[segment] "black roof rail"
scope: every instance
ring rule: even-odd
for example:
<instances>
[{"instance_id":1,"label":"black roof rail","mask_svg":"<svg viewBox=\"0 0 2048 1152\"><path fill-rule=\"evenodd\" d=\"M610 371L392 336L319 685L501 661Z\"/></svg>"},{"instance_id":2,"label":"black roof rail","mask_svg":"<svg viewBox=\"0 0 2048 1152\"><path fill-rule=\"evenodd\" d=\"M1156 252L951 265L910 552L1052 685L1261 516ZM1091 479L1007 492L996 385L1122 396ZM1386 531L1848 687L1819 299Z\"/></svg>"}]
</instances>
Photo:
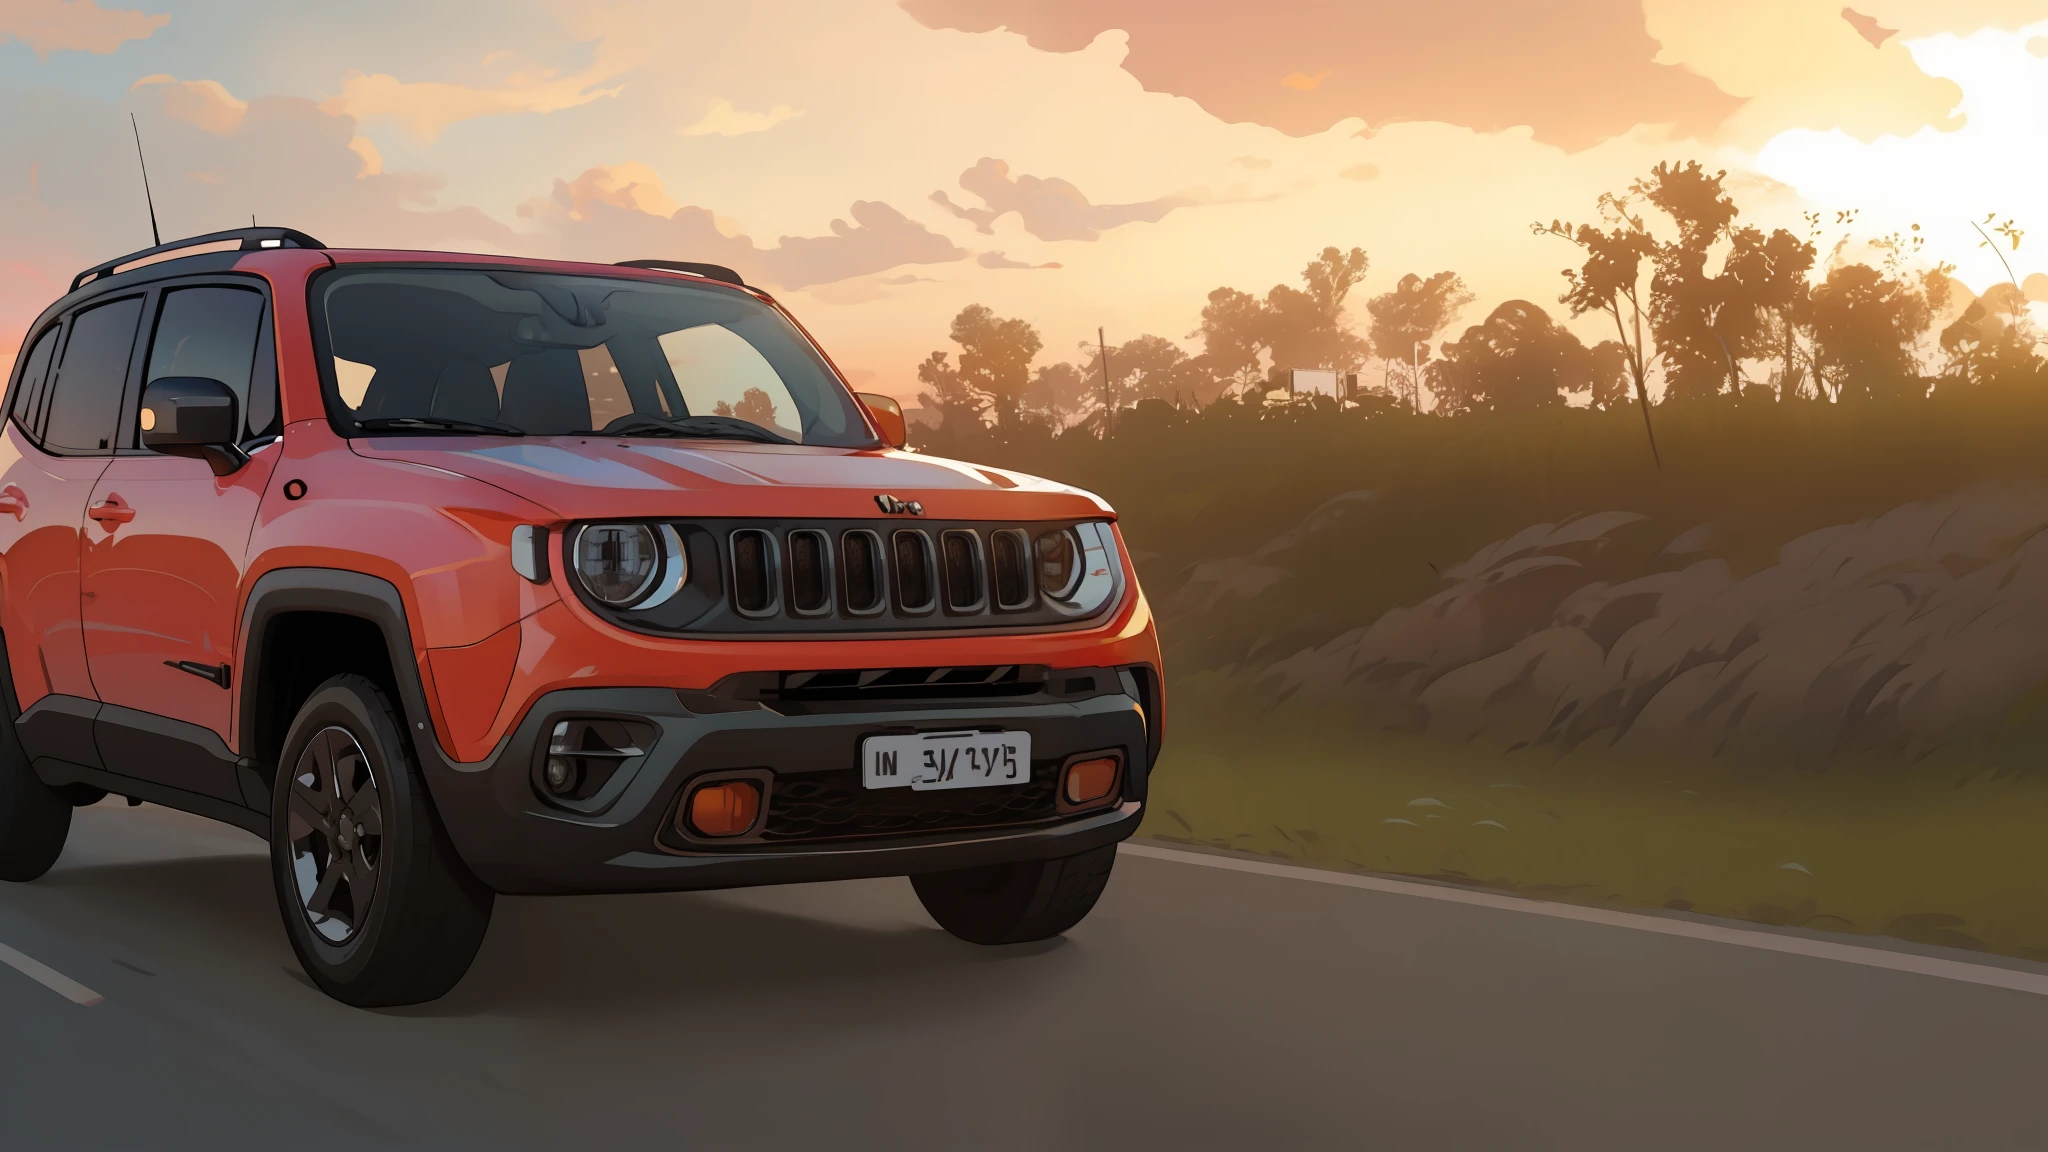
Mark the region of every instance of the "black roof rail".
<instances>
[{"instance_id":1,"label":"black roof rail","mask_svg":"<svg viewBox=\"0 0 2048 1152\"><path fill-rule=\"evenodd\" d=\"M740 274L730 268L716 264L658 259L636 259L617 262L618 266L681 272L724 282L743 287L747 287Z\"/></svg>"},{"instance_id":2,"label":"black roof rail","mask_svg":"<svg viewBox=\"0 0 2048 1152\"><path fill-rule=\"evenodd\" d=\"M294 229L278 227L250 227L223 231L176 240L122 256L80 272L72 281L70 290L75 291L87 283L112 274L121 266L152 256L195 246L240 240L240 251L251 251L284 247L325 248L325 244L307 234Z\"/></svg>"}]
</instances>

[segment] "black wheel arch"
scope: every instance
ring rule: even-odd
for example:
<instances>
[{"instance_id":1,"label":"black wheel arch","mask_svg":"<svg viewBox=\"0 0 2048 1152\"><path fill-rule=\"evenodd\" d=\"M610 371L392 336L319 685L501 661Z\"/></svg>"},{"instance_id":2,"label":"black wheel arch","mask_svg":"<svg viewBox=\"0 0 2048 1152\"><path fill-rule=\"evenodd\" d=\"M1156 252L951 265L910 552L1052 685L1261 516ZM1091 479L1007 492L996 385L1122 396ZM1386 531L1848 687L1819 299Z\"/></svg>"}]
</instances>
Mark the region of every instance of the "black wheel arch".
<instances>
[{"instance_id":1,"label":"black wheel arch","mask_svg":"<svg viewBox=\"0 0 2048 1152\"><path fill-rule=\"evenodd\" d=\"M383 675L370 674L398 701L417 754L425 761L444 763L416 659L405 603L396 586L380 577L343 569L296 567L270 571L256 581L245 603L241 623L243 665L236 673L239 694L238 744L243 755L255 758L266 772L271 770L290 717L277 718L279 694L292 692L292 655L278 650L292 617L318 616L362 621L382 641ZM319 675L308 691L330 673Z\"/></svg>"}]
</instances>

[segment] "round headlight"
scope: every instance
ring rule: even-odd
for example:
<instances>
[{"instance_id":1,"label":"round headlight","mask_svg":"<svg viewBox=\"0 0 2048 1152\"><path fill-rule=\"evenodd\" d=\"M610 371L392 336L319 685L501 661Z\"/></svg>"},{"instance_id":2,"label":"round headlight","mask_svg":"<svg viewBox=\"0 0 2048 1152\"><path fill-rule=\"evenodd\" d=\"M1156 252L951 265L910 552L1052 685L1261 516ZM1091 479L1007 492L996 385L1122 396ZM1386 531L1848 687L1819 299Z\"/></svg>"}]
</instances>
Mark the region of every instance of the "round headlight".
<instances>
[{"instance_id":1,"label":"round headlight","mask_svg":"<svg viewBox=\"0 0 2048 1152\"><path fill-rule=\"evenodd\" d=\"M1080 549L1071 529L1058 529L1038 535L1035 543L1039 588L1052 600L1063 600L1071 595L1080 578Z\"/></svg>"},{"instance_id":2,"label":"round headlight","mask_svg":"<svg viewBox=\"0 0 2048 1152\"><path fill-rule=\"evenodd\" d=\"M576 574L587 591L599 601L613 607L629 606L644 596L654 584L662 566L662 543L653 528L642 524L597 524L585 526L578 532L573 549Z\"/></svg>"},{"instance_id":3,"label":"round headlight","mask_svg":"<svg viewBox=\"0 0 2048 1152\"><path fill-rule=\"evenodd\" d=\"M1071 618L1096 614L1114 601L1122 589L1122 570L1113 529L1107 523L1091 522L1041 534L1034 543L1038 565L1039 585L1047 606Z\"/></svg>"}]
</instances>

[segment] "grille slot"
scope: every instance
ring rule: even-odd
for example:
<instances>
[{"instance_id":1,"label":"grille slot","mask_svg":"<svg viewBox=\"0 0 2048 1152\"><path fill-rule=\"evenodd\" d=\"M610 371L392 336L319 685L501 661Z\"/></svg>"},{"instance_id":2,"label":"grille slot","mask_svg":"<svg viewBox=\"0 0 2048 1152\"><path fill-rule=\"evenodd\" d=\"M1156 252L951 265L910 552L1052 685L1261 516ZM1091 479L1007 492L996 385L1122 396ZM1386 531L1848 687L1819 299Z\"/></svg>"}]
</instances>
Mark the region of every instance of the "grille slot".
<instances>
[{"instance_id":1,"label":"grille slot","mask_svg":"<svg viewBox=\"0 0 2048 1152\"><path fill-rule=\"evenodd\" d=\"M832 582L829 538L820 530L806 529L793 531L788 535L789 605L793 613L802 616L822 615L830 610L832 598Z\"/></svg>"},{"instance_id":2,"label":"grille slot","mask_svg":"<svg viewBox=\"0 0 2048 1152\"><path fill-rule=\"evenodd\" d=\"M930 613L936 605L936 577L931 539L923 530L903 529L893 533L894 577L897 610L905 614L918 615Z\"/></svg>"},{"instance_id":3,"label":"grille slot","mask_svg":"<svg viewBox=\"0 0 2048 1152\"><path fill-rule=\"evenodd\" d=\"M734 608L743 616L764 617L773 614L779 605L776 547L774 537L766 531L757 529L740 529L731 534Z\"/></svg>"},{"instance_id":4,"label":"grille slot","mask_svg":"<svg viewBox=\"0 0 2048 1152\"><path fill-rule=\"evenodd\" d=\"M789 702L993 698L1029 695L1045 690L1048 671L1042 666L955 666L786 672L779 674L774 682L754 690L759 699Z\"/></svg>"},{"instance_id":5,"label":"grille slot","mask_svg":"<svg viewBox=\"0 0 2048 1152\"><path fill-rule=\"evenodd\" d=\"M1032 607L1035 601L1035 590L1032 580L1033 569L1028 535L1023 530L1005 529L991 534L992 567L995 587L996 606L1003 611L1016 611Z\"/></svg>"},{"instance_id":6,"label":"grille slot","mask_svg":"<svg viewBox=\"0 0 2048 1152\"><path fill-rule=\"evenodd\" d=\"M1031 781L1010 787L918 792L909 789L869 790L862 787L858 772L834 772L780 777L769 798L760 838L769 842L834 840L1033 823L1059 817L1055 795L1059 764L1034 764Z\"/></svg>"},{"instance_id":7,"label":"grille slot","mask_svg":"<svg viewBox=\"0 0 2048 1152\"><path fill-rule=\"evenodd\" d=\"M982 611L987 605L986 577L982 544L978 534L970 530L955 529L943 532L940 538L946 606L951 613L968 614Z\"/></svg>"},{"instance_id":8,"label":"grille slot","mask_svg":"<svg viewBox=\"0 0 2048 1152\"><path fill-rule=\"evenodd\" d=\"M851 530L841 536L841 558L844 604L846 612L853 615L872 615L882 612L886 601L886 585L882 544L878 534L868 530Z\"/></svg>"}]
</instances>

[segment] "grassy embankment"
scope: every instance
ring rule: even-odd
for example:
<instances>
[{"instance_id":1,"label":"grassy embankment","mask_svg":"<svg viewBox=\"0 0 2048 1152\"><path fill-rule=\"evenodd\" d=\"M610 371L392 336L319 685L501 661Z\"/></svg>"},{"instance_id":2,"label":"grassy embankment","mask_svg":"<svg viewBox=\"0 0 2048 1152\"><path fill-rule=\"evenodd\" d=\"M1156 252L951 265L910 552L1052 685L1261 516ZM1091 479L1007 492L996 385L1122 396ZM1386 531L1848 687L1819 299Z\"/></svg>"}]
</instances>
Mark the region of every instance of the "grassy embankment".
<instances>
[{"instance_id":1,"label":"grassy embankment","mask_svg":"<svg viewBox=\"0 0 2048 1152\"><path fill-rule=\"evenodd\" d=\"M1146 835L1274 855L1315 866L1435 876L1581 902L1690 909L1766 922L1868 932L2048 959L2048 742L2035 709L2019 708L1995 731L1962 734L1941 755L1915 763L1872 761L1764 765L1717 762L1649 766L1544 750L1485 756L1372 730L1353 717L1269 703L1253 688L1259 667L1440 590L1439 570L1528 525L1610 508L1644 513L1658 543L1700 524L1738 576L1771 564L1789 538L1985 483L2039 483L2048 477L2048 396L1987 390L1917 403L1836 407L1809 404L1672 407L1656 412L1663 468L1651 465L1639 414L1556 411L1516 418L1259 421L1205 419L1183 427L1131 426L1108 443L1077 438L1028 446L932 446L1095 489L1118 506L1154 603L1167 603L1197 561L1249 553L1341 491L1374 490L1381 498L1318 539L1313 552L1277 554L1293 573L1283 591L1161 621L1168 650L1170 732Z\"/></svg>"},{"instance_id":2,"label":"grassy embankment","mask_svg":"<svg viewBox=\"0 0 2048 1152\"><path fill-rule=\"evenodd\" d=\"M1862 764L1809 771L1750 770L1735 764L1642 765L1527 753L1463 758L1452 749L1345 731L1342 719L1277 711L1253 718L1233 708L1225 681L1201 673L1175 682L1168 750L1154 780L1154 808L1142 832L1157 839L1255 852L1321 868L1419 875L1580 903L1677 908L1774 924L1891 935L2048 960L2048 774L1994 774L1951 765Z\"/></svg>"}]
</instances>

